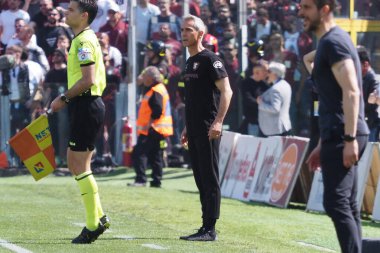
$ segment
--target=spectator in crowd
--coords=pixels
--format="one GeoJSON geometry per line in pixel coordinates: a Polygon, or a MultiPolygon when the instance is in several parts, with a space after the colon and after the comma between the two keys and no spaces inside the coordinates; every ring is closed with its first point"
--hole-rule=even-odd
{"type": "Polygon", "coordinates": [[[94,32],[98,32],[101,27],[103,26],[107,23],[108,15],[108,10],[111,8],[116,8],[113,6],[117,5],[115,1],[116,0],[99,0],[97,1],[98,9],[99,10],[97,14],[97,15],[91,25],[90,24],[91,30],[92,28],[94,32]]]}
{"type": "Polygon", "coordinates": [[[45,26],[48,20],[48,16],[49,10],[53,8],[53,1],[51,0],[40,0],[40,11],[36,14],[34,16],[31,20],[30,26],[31,25],[37,32],[38,30],[39,29],[43,29],[45,26]]]}
{"type": "Polygon", "coordinates": [[[311,36],[307,33],[299,29],[298,28],[298,18],[294,15],[285,16],[284,29],[284,48],[287,50],[292,52],[297,55],[299,60],[301,61],[304,55],[312,50],[313,42],[311,36]]]}
{"type": "Polygon", "coordinates": [[[245,78],[241,81],[239,89],[240,89],[242,100],[243,117],[244,117],[242,125],[240,128],[241,133],[255,136],[259,136],[258,112],[258,108],[257,97],[261,96],[269,87],[266,82],[267,77],[268,73],[268,65],[266,61],[260,60],[253,66],[252,75],[245,78]]]}
{"type": "Polygon", "coordinates": [[[254,39],[258,40],[261,39],[265,42],[270,35],[274,33],[281,33],[282,31],[281,27],[277,22],[269,20],[269,15],[267,9],[263,8],[264,7],[259,7],[256,13],[257,19],[255,26],[249,27],[248,36],[249,40],[254,39]]]}
{"type": "Polygon", "coordinates": [[[163,83],[163,79],[158,68],[153,66],[149,66],[142,72],[140,77],[143,81],[146,91],[142,100],[138,114],[137,123],[137,130],[138,138],[137,143],[133,150],[133,163],[136,174],[134,183],[127,184],[130,186],[145,186],[147,180],[145,172],[148,161],[152,169],[152,180],[149,185],[152,187],[161,187],[163,160],[163,151],[167,145],[165,139],[173,134],[173,125],[171,113],[170,99],[167,91],[163,83]]]}
{"type": "Polygon", "coordinates": [[[284,79],[286,71],[286,68],[284,64],[276,62],[270,62],[268,70],[268,79],[267,81],[270,86],[270,88],[264,92],[261,96],[257,97],[258,109],[259,107],[258,120],[260,130],[264,136],[286,136],[291,134],[292,125],[290,119],[289,111],[290,107],[292,90],[288,82],[284,79]]]}
{"type": "Polygon", "coordinates": [[[219,7],[223,5],[227,5],[228,7],[228,3],[227,0],[210,0],[212,1],[208,1],[209,7],[210,5],[210,10],[212,13],[212,18],[213,20],[217,19],[219,7]]]}
{"type": "MultiPolygon", "coordinates": [[[[298,59],[298,65],[294,72],[294,84],[292,84],[293,92],[291,115],[292,119],[294,134],[302,136],[308,137],[310,119],[309,121],[311,106],[310,108],[311,93],[305,87],[304,82],[308,75],[303,65],[300,64],[305,54],[313,50],[313,42],[311,36],[297,27],[299,20],[294,14],[284,16],[285,22],[283,23],[284,31],[284,49],[290,51],[297,55],[298,59]]],[[[291,79],[287,79],[289,83],[291,79]]]]}
{"type": "MultiPolygon", "coordinates": [[[[45,91],[45,106],[48,107],[52,100],[67,90],[67,54],[65,49],[60,49],[56,48],[52,55],[52,68],[47,72],[43,87],[45,91]]],[[[53,145],[55,150],[56,158],[57,165],[60,166],[66,164],[66,151],[68,140],[68,113],[67,108],[63,108],[62,110],[49,116],[49,125],[51,130],[53,145]]]]}
{"type": "Polygon", "coordinates": [[[213,52],[218,55],[219,55],[219,52],[218,39],[214,36],[208,33],[207,32],[207,27],[205,33],[206,33],[203,37],[202,44],[205,48],[213,52]]]}
{"type": "MultiPolygon", "coordinates": [[[[23,10],[19,9],[20,3],[21,5],[21,0],[8,0],[7,2],[8,4],[8,8],[10,9],[1,12],[0,15],[0,34],[1,48],[5,49],[9,41],[15,33],[15,20],[18,18],[22,18],[27,24],[30,20],[30,17],[28,13],[23,10]]],[[[2,54],[5,52],[0,52],[2,54]]]]}
{"type": "Polygon", "coordinates": [[[218,41],[222,41],[223,39],[224,33],[225,31],[224,30],[227,24],[232,24],[231,17],[231,13],[230,9],[228,5],[221,5],[218,7],[217,18],[213,24],[210,27],[208,32],[218,38],[218,41]]]}
{"type": "Polygon", "coordinates": [[[99,139],[97,143],[96,151],[98,157],[109,156],[111,157],[115,155],[115,144],[114,146],[115,138],[116,107],[115,106],[116,93],[119,91],[119,87],[121,79],[119,68],[113,66],[110,59],[109,51],[105,48],[102,49],[103,55],[103,59],[106,70],[106,87],[102,95],[102,99],[104,103],[105,107],[105,116],[103,128],[103,131],[101,131],[99,139]]]}
{"type": "Polygon", "coordinates": [[[22,27],[19,33],[19,38],[21,41],[21,46],[25,47],[27,49],[28,55],[28,59],[36,62],[39,63],[44,70],[45,74],[50,68],[46,55],[42,48],[37,45],[32,43],[31,39],[34,34],[34,29],[29,25],[24,25],[26,26],[22,27]]]}
{"type": "Polygon", "coordinates": [[[24,3],[24,5],[22,9],[28,13],[31,19],[33,19],[36,14],[40,11],[40,0],[25,0],[24,3]]]}
{"type": "Polygon", "coordinates": [[[265,54],[265,59],[268,61],[274,61],[282,63],[286,66],[286,74],[285,79],[289,84],[293,86],[295,82],[300,80],[299,72],[295,80],[295,73],[298,66],[298,58],[296,54],[284,48],[284,40],[283,36],[279,33],[275,33],[270,36],[269,43],[269,47],[265,54]]]}
{"type": "Polygon", "coordinates": [[[237,112],[238,110],[238,91],[239,69],[239,61],[237,57],[238,53],[236,45],[227,40],[220,44],[220,48],[221,56],[224,61],[224,65],[228,75],[231,88],[234,94],[230,102],[230,107],[225,119],[225,124],[229,125],[229,129],[233,131],[237,131],[238,129],[239,116],[237,112]]]}
{"type": "Polygon", "coordinates": [[[66,53],[67,56],[68,54],[68,53],[70,46],[70,39],[67,35],[63,34],[62,34],[58,36],[57,43],[57,48],[59,49],[63,49],[66,53]]]}
{"type": "Polygon", "coordinates": [[[238,42],[238,36],[237,31],[236,24],[235,24],[231,22],[230,23],[226,23],[223,28],[224,31],[220,43],[230,43],[237,47],[239,43],[238,42]]]}
{"type": "Polygon", "coordinates": [[[253,66],[257,64],[259,60],[263,58],[264,56],[264,42],[261,40],[249,40],[245,45],[248,49],[248,66],[246,70],[242,74],[244,79],[252,75],[253,74],[252,69],[253,71],[253,66]]]}
{"type": "Polygon", "coordinates": [[[163,23],[167,23],[170,25],[170,29],[172,33],[170,37],[179,41],[180,41],[180,19],[170,11],[170,0],[160,0],[158,1],[158,5],[160,12],[160,14],[156,16],[151,17],[151,18],[148,25],[148,39],[151,40],[157,40],[159,36],[159,32],[160,26],[163,23]]]}
{"type": "Polygon", "coordinates": [[[108,63],[113,67],[120,68],[122,63],[122,55],[118,48],[115,47],[110,45],[110,39],[107,33],[102,32],[98,32],[97,35],[99,42],[99,43],[102,48],[102,51],[104,55],[106,50],[107,52],[107,60],[109,61],[108,63]]]}
{"type": "Polygon", "coordinates": [[[73,33],[69,28],[65,26],[61,26],[60,19],[61,19],[60,12],[56,8],[48,9],[48,19],[43,29],[39,29],[37,35],[37,43],[44,51],[47,57],[51,59],[51,55],[57,47],[57,42],[59,35],[64,34],[69,38],[73,38],[73,33]]]}
{"type": "Polygon", "coordinates": [[[99,29],[99,32],[103,33],[107,33],[109,37],[109,43],[110,45],[119,49],[122,54],[125,55],[127,54],[128,44],[128,24],[122,20],[122,14],[118,5],[112,3],[108,10],[108,20],[106,24],[99,29]]]}
{"type": "Polygon", "coordinates": [[[162,23],[160,26],[158,40],[164,42],[167,49],[170,53],[171,54],[172,62],[178,66],[182,66],[182,47],[181,43],[177,40],[174,39],[170,36],[172,33],[170,26],[168,23],[162,23]]]}
{"type": "MultiPolygon", "coordinates": [[[[8,46],[14,45],[16,44],[20,44],[21,42],[18,37],[18,35],[22,27],[24,27],[26,24],[25,20],[21,18],[17,18],[15,21],[15,32],[12,36],[7,45],[8,46]]],[[[37,43],[37,39],[36,35],[33,35],[31,39],[32,43],[36,44],[37,43]]]]}
{"type": "Polygon", "coordinates": [[[159,15],[160,11],[158,7],[150,3],[149,4],[149,0],[138,0],[136,8],[136,20],[139,20],[136,23],[136,33],[137,49],[138,67],[137,72],[139,73],[142,69],[144,65],[144,56],[142,53],[148,40],[148,27],[151,17],[159,15]]]}
{"type": "MultiPolygon", "coordinates": [[[[182,0],[181,3],[180,3],[175,0],[170,0],[170,11],[178,17],[182,17],[184,15],[183,12],[182,0]]],[[[189,3],[189,8],[190,14],[197,16],[200,16],[200,7],[197,2],[191,0],[187,3],[189,3]]]]}
{"type": "Polygon", "coordinates": [[[145,50],[145,67],[152,66],[154,66],[158,68],[166,80],[168,77],[168,63],[165,56],[166,56],[166,48],[165,44],[161,41],[151,41],[147,43],[145,50]]]}
{"type": "Polygon", "coordinates": [[[8,95],[10,102],[10,113],[11,135],[12,136],[25,127],[30,123],[31,118],[31,114],[29,109],[32,103],[32,98],[35,92],[35,88],[33,84],[29,80],[29,71],[27,65],[21,61],[22,49],[19,45],[13,45],[6,48],[6,54],[12,55],[14,56],[15,64],[12,69],[6,69],[1,72],[2,76],[2,95],[8,95]]]}
{"type": "Polygon", "coordinates": [[[361,67],[363,82],[363,88],[362,90],[363,94],[363,98],[365,106],[365,115],[366,121],[370,131],[369,140],[371,142],[379,142],[380,124],[379,106],[376,102],[376,96],[380,89],[380,83],[377,79],[374,71],[371,66],[371,61],[370,57],[366,48],[362,46],[357,47],[359,58],[361,63],[361,67]]]}
{"type": "Polygon", "coordinates": [[[209,30],[213,24],[212,13],[210,10],[210,6],[207,4],[203,4],[201,7],[200,17],[205,24],[207,28],[207,31],[209,31],[209,30]]]}
{"type": "Polygon", "coordinates": [[[255,0],[248,0],[246,1],[247,13],[247,23],[248,29],[249,29],[253,28],[256,24],[257,17],[256,14],[257,5],[255,0]]]}
{"type": "Polygon", "coordinates": [[[21,61],[28,67],[29,77],[29,82],[31,87],[35,87],[32,89],[35,91],[35,95],[34,95],[29,108],[31,113],[31,119],[33,120],[43,113],[43,103],[42,105],[43,97],[43,89],[42,85],[45,78],[45,72],[41,65],[34,61],[28,59],[28,50],[24,47],[23,50],[21,57],[21,61]]]}
{"type": "Polygon", "coordinates": [[[278,1],[273,1],[269,2],[266,6],[267,9],[269,14],[269,19],[274,21],[278,23],[282,26],[285,24],[287,15],[297,15],[299,7],[297,2],[296,1],[288,0],[276,0],[278,1]]]}

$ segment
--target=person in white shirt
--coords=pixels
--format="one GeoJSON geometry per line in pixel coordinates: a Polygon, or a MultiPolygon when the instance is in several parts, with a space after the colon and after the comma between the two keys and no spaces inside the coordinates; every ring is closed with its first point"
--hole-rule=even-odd
{"type": "Polygon", "coordinates": [[[138,20],[138,22],[136,22],[136,30],[137,50],[138,64],[138,68],[137,72],[140,73],[143,67],[144,57],[145,56],[141,53],[144,52],[145,45],[147,41],[148,37],[148,29],[149,21],[151,18],[160,14],[160,10],[157,6],[150,3],[149,4],[149,0],[138,0],[137,2],[136,13],[136,20],[138,20]]]}
{"type": "Polygon", "coordinates": [[[20,3],[21,5],[21,0],[9,0],[7,1],[9,9],[0,13],[0,40],[3,46],[4,49],[15,32],[15,20],[18,18],[23,18],[27,24],[30,20],[30,17],[28,13],[23,10],[19,9],[20,3]]]}

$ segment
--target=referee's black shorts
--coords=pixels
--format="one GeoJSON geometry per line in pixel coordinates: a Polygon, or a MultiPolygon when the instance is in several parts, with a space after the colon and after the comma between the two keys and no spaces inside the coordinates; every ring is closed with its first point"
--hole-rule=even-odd
{"type": "Polygon", "coordinates": [[[105,107],[101,97],[97,96],[79,96],[74,98],[73,98],[68,107],[69,111],[69,127],[70,133],[69,138],[69,142],[68,147],[73,151],[90,151],[94,150],[97,137],[97,135],[104,122],[105,112],[105,107]]]}

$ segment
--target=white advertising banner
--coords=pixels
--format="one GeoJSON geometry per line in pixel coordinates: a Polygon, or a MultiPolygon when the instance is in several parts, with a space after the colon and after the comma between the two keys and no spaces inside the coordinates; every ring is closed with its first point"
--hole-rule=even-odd
{"type": "Polygon", "coordinates": [[[247,159],[240,164],[240,168],[235,181],[235,185],[233,189],[231,194],[231,198],[237,199],[245,201],[249,201],[248,195],[244,194],[246,190],[246,187],[248,180],[253,180],[254,174],[255,176],[256,165],[258,162],[262,162],[263,159],[259,159],[261,148],[261,144],[267,140],[264,138],[259,138],[255,137],[251,139],[246,139],[249,143],[248,146],[253,148],[246,151],[250,155],[246,154],[245,156],[247,159]]]}
{"type": "MultiPolygon", "coordinates": [[[[368,143],[362,156],[358,164],[358,186],[357,201],[360,207],[362,205],[369,173],[371,167],[373,156],[374,143],[368,143]]],[[[313,179],[312,186],[307,205],[306,210],[313,211],[324,212],[323,203],[323,181],[321,172],[316,172],[313,179]]]]}
{"type": "Polygon", "coordinates": [[[248,169],[250,168],[255,156],[258,142],[253,140],[257,137],[243,135],[239,135],[237,139],[236,145],[234,147],[225,172],[222,186],[221,187],[221,192],[222,196],[227,197],[231,197],[234,189],[237,183],[246,180],[248,169]]]}
{"type": "Polygon", "coordinates": [[[257,171],[253,181],[253,188],[251,196],[251,200],[255,201],[264,202],[269,202],[270,196],[271,194],[272,180],[277,168],[277,164],[281,156],[283,149],[283,142],[282,137],[271,137],[266,139],[262,142],[262,146],[260,149],[260,156],[262,156],[263,161],[260,167],[257,167],[257,171]]]}
{"type": "Polygon", "coordinates": [[[323,201],[323,194],[324,190],[322,174],[321,171],[316,171],[313,178],[312,185],[307,204],[306,209],[307,211],[311,211],[324,212],[323,201]]]}
{"type": "Polygon", "coordinates": [[[219,170],[219,179],[222,185],[223,181],[223,177],[232,151],[236,143],[237,139],[237,137],[241,134],[228,131],[223,131],[223,136],[222,134],[219,150],[219,165],[218,163],[219,170]]]}

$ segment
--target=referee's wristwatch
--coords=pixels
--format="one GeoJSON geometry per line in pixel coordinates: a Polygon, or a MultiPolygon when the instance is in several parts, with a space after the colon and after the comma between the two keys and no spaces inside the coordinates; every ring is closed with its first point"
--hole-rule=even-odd
{"type": "Polygon", "coordinates": [[[60,97],[61,100],[67,104],[69,104],[71,100],[65,96],[66,95],[62,93],[60,97]]]}
{"type": "Polygon", "coordinates": [[[344,135],[343,139],[344,139],[345,142],[354,142],[352,141],[356,140],[356,136],[348,135],[344,135]]]}

